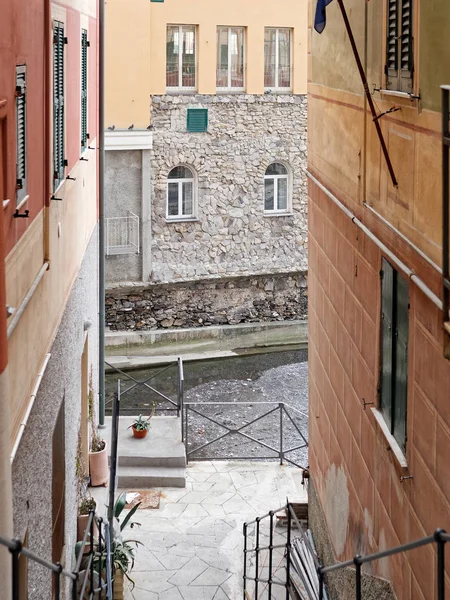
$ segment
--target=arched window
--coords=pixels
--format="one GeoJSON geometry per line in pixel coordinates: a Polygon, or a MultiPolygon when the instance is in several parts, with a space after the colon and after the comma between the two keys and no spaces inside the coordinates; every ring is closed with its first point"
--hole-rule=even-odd
{"type": "Polygon", "coordinates": [[[289,196],[289,177],[287,169],[282,163],[272,163],[266,170],[264,178],[264,211],[268,213],[281,212],[288,212],[289,196]]]}
{"type": "Polygon", "coordinates": [[[167,182],[167,219],[177,219],[194,217],[194,186],[195,182],[193,173],[188,167],[182,166],[177,166],[170,171],[167,182]]]}

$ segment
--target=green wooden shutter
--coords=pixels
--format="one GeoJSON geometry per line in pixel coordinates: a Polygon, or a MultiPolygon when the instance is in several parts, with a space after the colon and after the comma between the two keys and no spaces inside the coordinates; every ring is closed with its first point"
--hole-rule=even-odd
{"type": "Polygon", "coordinates": [[[412,24],[412,6],[413,0],[387,0],[387,29],[386,52],[386,64],[385,68],[386,80],[386,88],[390,90],[412,93],[413,89],[413,47],[412,24]]]}
{"type": "Polygon", "coordinates": [[[395,338],[394,342],[395,346],[395,385],[394,390],[395,400],[394,404],[392,433],[401,447],[405,450],[406,444],[406,423],[407,401],[408,365],[408,348],[409,326],[409,293],[408,282],[402,276],[396,273],[395,300],[395,338]]]}
{"type": "Polygon", "coordinates": [[[64,31],[64,24],[55,20],[54,25],[53,54],[53,113],[54,145],[53,149],[54,161],[54,191],[64,178],[65,161],[64,152],[64,46],[65,42],[64,31]]]}
{"type": "Polygon", "coordinates": [[[81,147],[82,151],[86,149],[87,145],[87,92],[88,88],[87,65],[87,51],[88,45],[87,34],[87,30],[83,29],[82,28],[81,50],[81,147]]]}
{"type": "Polygon", "coordinates": [[[207,131],[208,125],[208,109],[198,108],[193,109],[187,109],[187,131],[192,132],[203,132],[207,131]]]}
{"type": "Polygon", "coordinates": [[[26,175],[27,169],[26,144],[26,67],[24,65],[16,67],[16,191],[16,201],[18,205],[25,197],[27,193],[26,175]]]}
{"type": "Polygon", "coordinates": [[[393,375],[392,371],[393,355],[392,349],[393,339],[393,317],[394,305],[393,301],[394,271],[391,265],[383,258],[382,265],[382,281],[381,285],[382,291],[381,314],[381,362],[380,385],[380,396],[381,410],[384,418],[390,430],[392,429],[392,412],[393,406],[392,387],[393,375]]]}
{"type": "Polygon", "coordinates": [[[400,91],[411,93],[413,92],[413,47],[412,24],[412,0],[402,0],[401,19],[400,61],[400,91]]]}

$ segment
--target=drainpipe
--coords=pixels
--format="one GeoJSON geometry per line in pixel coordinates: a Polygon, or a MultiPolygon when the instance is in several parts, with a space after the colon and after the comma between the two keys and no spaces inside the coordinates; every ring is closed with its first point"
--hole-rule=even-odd
{"type": "Polygon", "coordinates": [[[105,357],[105,239],[104,216],[104,175],[105,167],[104,100],[105,96],[104,87],[105,31],[105,4],[104,0],[99,0],[99,426],[101,428],[105,427],[105,377],[104,373],[105,357]]]}

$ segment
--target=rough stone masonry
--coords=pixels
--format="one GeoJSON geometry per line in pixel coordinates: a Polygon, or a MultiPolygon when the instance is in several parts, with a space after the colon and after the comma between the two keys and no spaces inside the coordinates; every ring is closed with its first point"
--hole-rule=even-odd
{"type": "MultiPolygon", "coordinates": [[[[183,95],[152,96],[153,149],[151,153],[151,239],[142,239],[141,244],[151,245],[151,274],[149,282],[136,282],[131,274],[139,271],[138,255],[135,259],[137,270],[117,257],[108,258],[110,271],[115,265],[127,264],[122,277],[115,273],[112,280],[127,285],[110,284],[107,296],[107,322],[111,329],[149,329],[163,327],[178,327],[302,318],[306,316],[307,233],[307,183],[303,170],[306,166],[307,104],[305,95],[279,94],[183,95]],[[195,219],[172,221],[166,219],[167,179],[169,172],[178,165],[189,166],[195,177],[195,219]],[[274,162],[282,162],[289,172],[290,209],[282,215],[264,213],[264,177],[267,167],[274,162]],[[208,108],[208,131],[201,133],[186,132],[187,108],[208,108]]],[[[139,211],[124,193],[122,209],[139,211]]],[[[135,153],[127,152],[121,163],[126,170],[127,154],[136,162],[135,153]]],[[[136,169],[137,184],[142,173],[136,169]]],[[[113,187],[118,189],[117,177],[113,187]]]]}
{"type": "Polygon", "coordinates": [[[152,97],[152,120],[154,131],[152,162],[153,181],[152,216],[152,282],[170,282],[182,279],[200,279],[211,275],[228,276],[307,270],[307,183],[303,170],[306,166],[307,111],[306,96],[291,95],[167,95],[152,97]],[[181,163],[194,170],[197,186],[197,219],[189,222],[166,222],[166,182],[170,170],[181,163]],[[282,162],[290,173],[292,202],[290,211],[285,215],[269,216],[264,213],[264,175],[268,165],[274,162],[282,162]],[[209,120],[208,131],[203,133],[190,133],[186,131],[187,108],[207,108],[209,120]]]}

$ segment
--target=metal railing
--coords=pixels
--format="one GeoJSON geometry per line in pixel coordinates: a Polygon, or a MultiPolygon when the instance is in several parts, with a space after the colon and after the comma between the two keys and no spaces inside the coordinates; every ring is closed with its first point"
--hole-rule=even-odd
{"type": "Polygon", "coordinates": [[[61,600],[61,584],[63,579],[69,580],[71,584],[71,600],[86,599],[93,600],[102,598],[113,599],[112,589],[110,540],[108,523],[101,518],[97,518],[91,509],[82,542],[79,548],[74,571],[67,570],[59,563],[52,563],[40,557],[25,547],[21,541],[17,539],[10,540],[0,537],[0,545],[5,546],[11,554],[12,566],[12,600],[19,600],[23,595],[19,572],[19,561],[22,556],[42,566],[53,573],[54,583],[54,600],[61,600]],[[95,542],[95,526],[98,532],[98,538],[95,542]],[[97,586],[94,580],[98,577],[97,586]],[[84,552],[88,546],[88,553],[84,552]]]}
{"type": "Polygon", "coordinates": [[[450,358],[450,345],[449,341],[450,331],[449,313],[450,305],[450,242],[449,238],[450,222],[450,115],[450,86],[441,86],[442,94],[442,217],[443,221],[442,234],[442,261],[443,283],[443,322],[446,339],[444,349],[444,354],[446,358],[450,358]]]}
{"type": "Polygon", "coordinates": [[[139,224],[140,218],[129,210],[126,217],[115,217],[105,218],[106,240],[106,256],[125,254],[139,253],[139,224]]]}
{"type": "MultiPolygon", "coordinates": [[[[276,403],[270,402],[210,402],[206,403],[198,402],[183,402],[183,417],[184,423],[182,428],[186,452],[186,459],[205,460],[250,460],[259,459],[268,460],[278,458],[281,464],[285,461],[300,468],[305,468],[287,455],[307,447],[309,443],[295,421],[293,414],[300,415],[307,419],[306,414],[283,402],[276,403]],[[232,435],[239,436],[272,452],[272,456],[236,456],[228,454],[215,453],[211,456],[207,454],[199,455],[200,452],[232,435]],[[204,411],[213,407],[221,407],[234,410],[240,407],[250,407],[269,407],[268,410],[238,427],[230,427],[227,423],[221,422],[204,411]],[[203,418],[217,426],[225,429],[225,433],[217,436],[213,439],[189,450],[189,412],[203,418]],[[275,447],[243,431],[246,428],[268,417],[279,412],[278,427],[278,436],[279,446],[275,447]],[[285,424],[286,420],[291,424],[294,430],[301,440],[300,444],[290,448],[285,448],[285,424]]],[[[228,413],[225,409],[221,416],[226,417],[228,413]]]]}
{"type": "MultiPolygon", "coordinates": [[[[328,574],[351,567],[355,568],[355,600],[362,600],[363,565],[375,561],[435,543],[437,547],[436,578],[437,584],[436,600],[445,600],[445,544],[450,541],[450,535],[444,529],[437,529],[432,535],[392,548],[365,556],[357,555],[352,559],[327,566],[320,565],[317,556],[294,511],[293,504],[289,502],[284,506],[243,525],[244,549],[243,600],[266,598],[272,600],[273,586],[284,587],[286,591],[286,599],[299,597],[298,588],[295,584],[296,578],[303,587],[305,596],[311,600],[326,600],[325,583],[328,574]],[[304,542],[310,551],[310,573],[302,573],[297,567],[293,550],[295,541],[299,538],[304,542]],[[285,512],[287,519],[286,543],[282,544],[274,544],[274,526],[276,513],[285,512]],[[283,578],[276,574],[274,568],[274,551],[284,550],[283,578]],[[269,522],[268,545],[261,545],[262,525],[267,518],[269,522]],[[251,548],[249,532],[251,525],[255,525],[255,545],[251,548]],[[254,554],[254,573],[249,574],[248,557],[254,554]],[[261,558],[265,552],[268,567],[261,568],[261,558]],[[248,592],[248,583],[253,582],[252,597],[248,592]],[[293,527],[299,531],[293,538],[293,527]]],[[[279,563],[275,570],[280,571],[279,563]]]]}
{"type": "MultiPolygon", "coordinates": [[[[183,404],[184,384],[184,372],[182,360],[180,356],[178,359],[165,366],[145,379],[140,380],[133,376],[130,372],[126,372],[106,361],[105,364],[114,372],[116,372],[123,376],[122,383],[130,382],[129,387],[121,387],[121,398],[140,387],[151,394],[159,402],[155,403],[155,411],[158,412],[176,411],[179,417],[181,413],[183,404]],[[166,394],[153,387],[149,382],[174,367],[177,367],[177,377],[176,398],[171,398],[166,394]]],[[[128,415],[136,415],[136,412],[148,409],[148,402],[146,406],[140,399],[136,406],[121,406],[121,414],[128,415]]]]}

